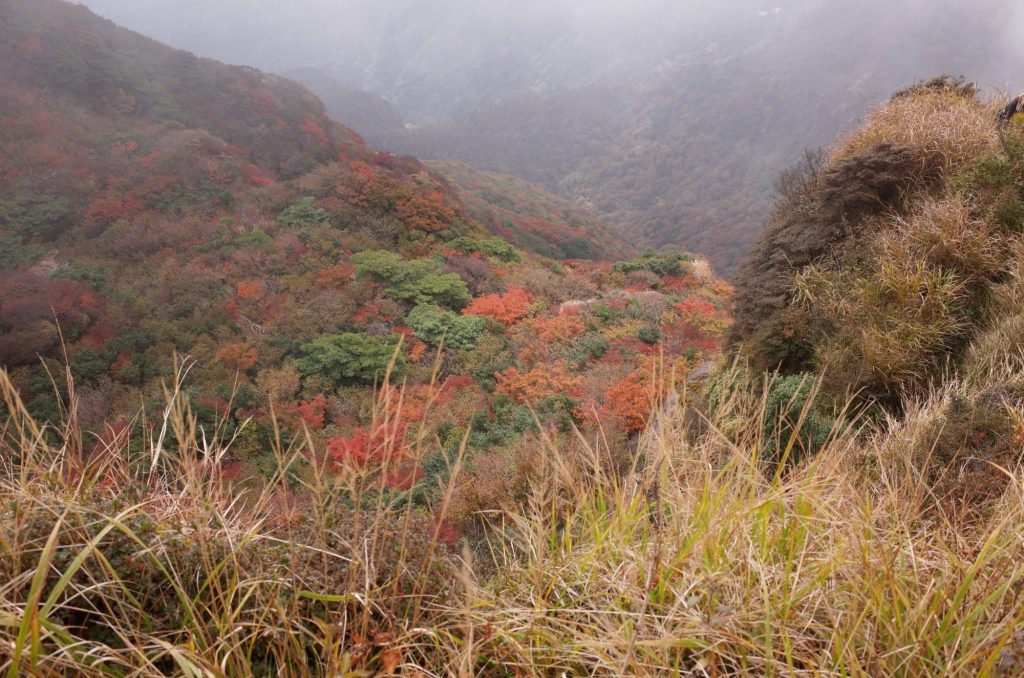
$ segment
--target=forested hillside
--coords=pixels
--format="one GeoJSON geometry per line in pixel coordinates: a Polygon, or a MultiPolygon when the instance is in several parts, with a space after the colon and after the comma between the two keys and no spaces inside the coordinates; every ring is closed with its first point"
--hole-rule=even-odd
{"type": "MultiPolygon", "coordinates": [[[[80,425],[89,431],[139,427],[139,403],[152,415],[183,360],[195,365],[185,386],[198,427],[243,431],[230,460],[244,477],[267,472],[274,436],[309,433],[326,454],[359,458],[384,453],[373,388],[387,372],[416,386],[397,428],[388,428],[388,449],[397,453],[418,436],[437,436],[454,446],[471,430],[471,450],[495,454],[535,429],[530,407],[548,421],[589,426],[603,413],[621,450],[646,419],[651,369],[664,346],[682,371],[716,349],[726,322],[727,286],[714,280],[704,260],[676,252],[639,256],[610,235],[599,220],[528,184],[454,165],[432,169],[414,159],[373,151],[354,132],[326,117],[322,104],[300,85],[250,68],[226,66],[165,47],[58,0],[6,0],[0,7],[0,146],[4,171],[0,181],[0,358],[33,416],[55,422],[74,397],[80,425]],[[76,383],[73,393],[62,377],[65,360],[76,383]],[[430,426],[419,418],[430,403],[430,426]]],[[[405,470],[417,481],[425,471],[413,465],[405,470]]]]}
{"type": "Polygon", "coordinates": [[[562,198],[555,196],[528,182],[506,175],[478,170],[464,163],[448,161],[433,161],[426,164],[449,182],[475,219],[487,226],[490,231],[526,249],[551,257],[566,259],[611,259],[637,253],[637,249],[591,211],[562,198]]]}
{"type": "MultiPolygon", "coordinates": [[[[354,0],[329,5],[303,0],[297,4],[319,18],[315,27],[283,14],[274,3],[141,0],[88,0],[97,10],[196,51],[277,71],[313,66],[323,73],[310,85],[330,103],[332,91],[366,90],[375,94],[375,116],[355,127],[377,146],[427,159],[448,159],[522,178],[596,211],[625,237],[641,246],[675,245],[710,256],[717,269],[731,275],[771,210],[775,177],[806,150],[818,148],[857,123],[873,103],[927,74],[968,73],[983,86],[1019,87],[1021,11],[1011,0],[892,0],[778,0],[583,2],[569,0],[481,3],[450,0],[377,4],[354,0]],[[409,124],[382,129],[381,122],[397,115],[409,124]]],[[[344,104],[331,110],[340,116],[350,108],[344,104]]]]}

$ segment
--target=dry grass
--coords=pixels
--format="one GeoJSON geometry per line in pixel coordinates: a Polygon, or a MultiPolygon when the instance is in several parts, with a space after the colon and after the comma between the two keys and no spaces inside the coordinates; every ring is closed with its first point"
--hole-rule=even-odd
{"type": "Polygon", "coordinates": [[[854,393],[865,390],[866,395],[879,396],[927,386],[946,353],[953,348],[969,327],[964,317],[965,284],[954,273],[930,266],[925,262],[912,256],[898,257],[879,258],[873,270],[859,272],[840,267],[813,266],[806,269],[797,280],[798,295],[812,317],[816,318],[821,336],[816,345],[816,360],[828,369],[836,390],[854,393]]]}
{"type": "Polygon", "coordinates": [[[958,273],[962,279],[976,283],[990,283],[999,277],[1009,258],[1011,240],[986,220],[978,217],[979,211],[961,194],[941,198],[923,197],[917,204],[909,217],[896,217],[894,227],[885,233],[880,256],[904,261],[909,258],[928,262],[931,266],[944,270],[958,273]]]}
{"type": "Polygon", "coordinates": [[[938,90],[924,88],[893,99],[875,110],[863,126],[843,139],[830,154],[830,165],[883,142],[920,148],[929,165],[937,165],[944,168],[961,167],[984,152],[998,148],[998,137],[994,123],[999,104],[995,99],[984,102],[955,90],[938,90]]]}
{"type": "MultiPolygon", "coordinates": [[[[982,313],[989,291],[996,288],[1012,293],[1003,281],[1014,259],[1014,241],[1006,232],[979,215],[981,211],[960,193],[938,197],[920,195],[908,215],[889,215],[856,251],[834,260],[822,260],[804,269],[796,279],[797,300],[817,322],[816,363],[828,369],[839,390],[852,392],[864,389],[867,396],[890,397],[905,391],[921,392],[950,372],[947,365],[988,320],[982,313]]],[[[994,327],[1009,319],[1010,306],[989,303],[1001,318],[994,327]]],[[[983,355],[999,355],[996,333],[982,350],[983,355]]]]}
{"type": "Polygon", "coordinates": [[[1024,579],[1024,476],[1016,468],[1005,468],[1006,489],[996,509],[958,525],[936,513],[919,451],[926,448],[935,414],[950,400],[947,392],[921,404],[906,420],[878,430],[838,430],[816,460],[771,478],[759,460],[766,391],[733,368],[717,376],[727,394],[696,428],[685,401],[663,409],[643,438],[634,468],[625,474],[609,466],[603,446],[581,440],[572,446],[541,436],[523,506],[483,516],[494,527],[482,549],[492,564],[453,554],[436,538],[453,493],[439,487],[432,508],[435,520],[421,521],[401,497],[373,492],[373,474],[306,468],[297,487],[284,481],[304,448],[279,449],[280,473],[259,492],[242,495],[218,474],[224,444],[204,445],[182,400],[170,389],[165,438],[114,442],[101,454],[102,464],[84,465],[73,428],[44,432],[26,416],[4,373],[0,373],[7,409],[0,521],[0,667],[10,675],[437,675],[710,675],[977,676],[1017,670],[1024,613],[1018,594],[1024,579]]]}

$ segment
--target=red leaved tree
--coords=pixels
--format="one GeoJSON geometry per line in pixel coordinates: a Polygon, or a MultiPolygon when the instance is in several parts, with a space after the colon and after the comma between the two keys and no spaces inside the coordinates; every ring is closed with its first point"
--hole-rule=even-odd
{"type": "Polygon", "coordinates": [[[584,377],[570,373],[565,360],[552,363],[542,364],[526,372],[522,372],[517,368],[513,367],[495,374],[497,382],[497,392],[507,394],[519,403],[532,404],[550,397],[564,395],[571,397],[579,397],[583,391],[584,377]]]}
{"type": "Polygon", "coordinates": [[[527,290],[519,286],[510,286],[504,294],[488,294],[473,300],[462,312],[466,315],[479,316],[493,319],[507,326],[515,323],[528,315],[535,300],[534,296],[527,290]]]}

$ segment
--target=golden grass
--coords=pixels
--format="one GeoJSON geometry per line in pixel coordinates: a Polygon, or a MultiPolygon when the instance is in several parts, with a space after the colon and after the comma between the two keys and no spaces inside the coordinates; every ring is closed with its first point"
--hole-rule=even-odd
{"type": "MultiPolygon", "coordinates": [[[[25,414],[4,372],[0,377],[8,412],[3,431],[6,460],[0,482],[0,666],[9,675],[166,675],[217,676],[726,675],[945,676],[1014,675],[1024,621],[1024,474],[1007,468],[1007,491],[994,509],[966,524],[954,524],[935,511],[918,451],[926,447],[930,423],[948,400],[948,391],[914,408],[906,420],[875,429],[844,427],[812,462],[770,479],[758,457],[766,392],[734,368],[718,375],[728,386],[715,411],[697,417],[684,400],[661,409],[628,474],[610,467],[601,444],[540,437],[527,500],[514,510],[483,516],[494,527],[486,544],[454,554],[438,541],[437,522],[423,521],[403,498],[373,492],[371,476],[363,473],[333,475],[315,466],[304,470],[298,488],[284,481],[306,443],[278,450],[280,471],[260,492],[242,494],[218,475],[224,444],[203,444],[176,389],[169,388],[165,438],[111,444],[101,465],[83,466],[70,429],[43,431],[25,414]]],[[[440,487],[431,510],[442,518],[452,498],[451,487],[440,487]]]]}
{"type": "Polygon", "coordinates": [[[994,123],[998,105],[996,100],[983,102],[953,91],[938,91],[925,89],[890,101],[874,110],[864,125],[841,140],[830,154],[829,162],[833,164],[838,160],[868,149],[880,142],[919,147],[933,167],[935,163],[945,169],[962,166],[982,153],[998,148],[998,136],[994,123]]]}

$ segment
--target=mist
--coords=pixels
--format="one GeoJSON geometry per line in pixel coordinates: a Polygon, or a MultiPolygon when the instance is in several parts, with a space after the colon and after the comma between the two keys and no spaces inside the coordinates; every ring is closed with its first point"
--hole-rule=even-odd
{"type": "Polygon", "coordinates": [[[518,90],[549,92],[630,78],[696,49],[731,52],[752,46],[760,37],[751,20],[766,27],[814,3],[803,0],[690,0],[642,0],[627,3],[614,0],[430,0],[394,0],[385,3],[362,0],[298,0],[287,5],[263,0],[88,0],[89,7],[123,25],[199,55],[283,73],[313,66],[348,86],[376,93],[396,105],[413,124],[442,122],[518,90]]]}
{"type": "MultiPolygon", "coordinates": [[[[958,18],[965,8],[987,21],[992,31],[986,42],[1019,59],[1024,50],[1018,37],[1024,21],[1024,10],[1010,0],[996,0],[986,12],[963,0],[868,2],[844,0],[609,0],[389,0],[298,0],[285,4],[264,0],[86,0],[86,5],[121,24],[196,54],[282,73],[315,67],[347,86],[372,92],[392,102],[412,124],[437,123],[492,103],[514,91],[558,92],[568,88],[644,78],[667,62],[682,59],[712,61],[740,56],[776,38],[799,43],[822,31],[836,31],[835,17],[849,13],[880,32],[901,31],[915,23],[925,32],[942,23],[943,13],[958,18]]],[[[1010,63],[981,59],[967,75],[991,84],[1020,85],[1024,79],[1010,63]]],[[[952,49],[946,57],[920,58],[921,78],[964,64],[952,49]]],[[[855,43],[835,42],[835,50],[859,49],[855,43]]]]}
{"type": "Polygon", "coordinates": [[[519,177],[595,210],[626,236],[648,246],[677,245],[709,255],[721,271],[730,272],[754,240],[770,211],[774,178],[809,149],[829,144],[898,88],[942,74],[962,75],[987,90],[1016,91],[1024,86],[1024,7],[1014,0],[492,0],[295,0],[287,5],[271,0],[86,0],[87,6],[118,23],[198,55],[275,72],[300,80],[322,98],[331,114],[379,148],[425,159],[454,160],[519,177]]]}

